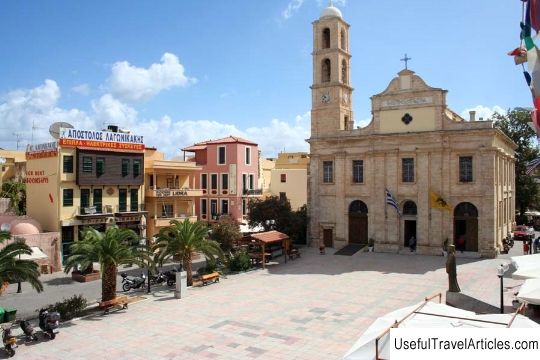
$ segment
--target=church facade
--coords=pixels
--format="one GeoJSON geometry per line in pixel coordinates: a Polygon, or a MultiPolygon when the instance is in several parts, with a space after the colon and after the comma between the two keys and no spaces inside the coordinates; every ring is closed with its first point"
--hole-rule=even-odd
{"type": "Polygon", "coordinates": [[[458,249],[476,256],[495,257],[502,248],[502,240],[511,229],[515,212],[514,143],[493,125],[492,121],[477,121],[472,111],[467,121],[446,106],[446,90],[429,86],[411,70],[405,69],[399,72],[384,91],[372,97],[372,122],[364,128],[354,128],[350,76],[349,27],[336,7],[329,6],[313,24],[313,74],[311,119],[309,192],[308,203],[310,222],[309,230],[312,245],[340,248],[350,243],[363,244],[374,243],[375,252],[410,252],[411,242],[415,242],[415,251],[420,254],[440,255],[444,244],[455,243],[458,249]]]}

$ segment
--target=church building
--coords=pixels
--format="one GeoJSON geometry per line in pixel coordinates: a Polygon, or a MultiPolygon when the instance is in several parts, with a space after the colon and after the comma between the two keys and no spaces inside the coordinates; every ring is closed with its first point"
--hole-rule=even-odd
{"type": "Polygon", "coordinates": [[[340,249],[348,244],[373,244],[376,252],[409,252],[413,241],[415,253],[441,255],[444,244],[456,244],[457,249],[473,256],[496,257],[502,247],[502,240],[511,229],[515,212],[514,143],[489,121],[477,121],[473,111],[467,121],[446,106],[447,91],[427,85],[424,80],[406,67],[392,80],[384,91],[371,97],[373,119],[365,128],[355,128],[352,107],[352,88],[350,78],[349,24],[345,22],[339,9],[330,4],[313,24],[313,74],[311,119],[309,192],[308,201],[311,244],[340,249]]]}

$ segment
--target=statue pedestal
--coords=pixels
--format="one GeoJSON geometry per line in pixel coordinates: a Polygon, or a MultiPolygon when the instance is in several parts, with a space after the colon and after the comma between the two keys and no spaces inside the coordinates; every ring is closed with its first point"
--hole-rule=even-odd
{"type": "Polygon", "coordinates": [[[187,274],[185,271],[181,271],[176,273],[176,286],[174,294],[175,298],[179,299],[188,295],[187,280],[187,274]]]}

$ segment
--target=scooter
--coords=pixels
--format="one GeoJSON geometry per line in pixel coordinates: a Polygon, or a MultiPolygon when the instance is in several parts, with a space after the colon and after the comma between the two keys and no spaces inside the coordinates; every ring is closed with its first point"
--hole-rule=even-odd
{"type": "Polygon", "coordinates": [[[20,326],[29,341],[37,341],[38,339],[36,332],[34,328],[29,321],[25,320],[21,320],[20,322],[20,326]]]}
{"type": "Polygon", "coordinates": [[[17,347],[16,341],[16,337],[11,334],[11,323],[5,323],[7,324],[2,324],[3,335],[2,336],[4,348],[9,357],[11,357],[15,355],[15,350],[17,347]]]}
{"type": "Polygon", "coordinates": [[[39,326],[43,331],[43,332],[47,334],[52,341],[56,336],[59,332],[58,326],[59,328],[60,314],[57,312],[49,312],[48,309],[41,309],[39,312],[39,326]]]}
{"type": "Polygon", "coordinates": [[[121,273],[122,281],[122,289],[126,292],[130,290],[131,289],[137,289],[144,285],[146,278],[147,277],[143,274],[142,273],[140,277],[135,277],[129,276],[125,273],[121,273]]]}

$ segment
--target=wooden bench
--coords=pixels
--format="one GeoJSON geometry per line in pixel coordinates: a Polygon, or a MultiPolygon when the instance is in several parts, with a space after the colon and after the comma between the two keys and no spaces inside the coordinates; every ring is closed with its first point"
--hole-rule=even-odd
{"type": "Polygon", "coordinates": [[[123,295],[110,300],[102,302],[100,302],[99,306],[104,312],[104,314],[108,314],[111,308],[127,309],[128,307],[128,296],[124,295],[123,295]]]}
{"type": "Polygon", "coordinates": [[[201,279],[203,286],[204,286],[211,282],[217,283],[220,279],[220,274],[217,272],[211,272],[213,273],[203,275],[202,274],[201,279]]]}

